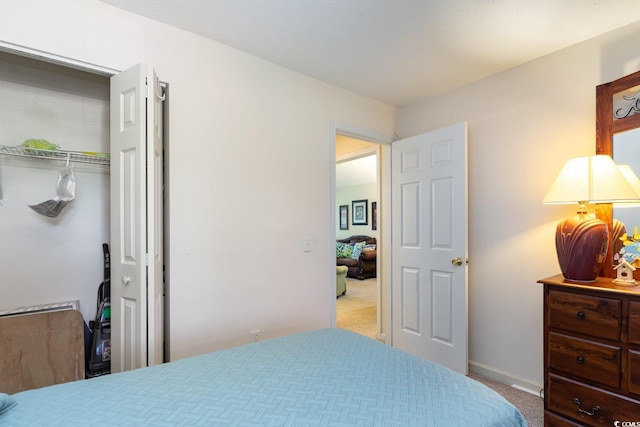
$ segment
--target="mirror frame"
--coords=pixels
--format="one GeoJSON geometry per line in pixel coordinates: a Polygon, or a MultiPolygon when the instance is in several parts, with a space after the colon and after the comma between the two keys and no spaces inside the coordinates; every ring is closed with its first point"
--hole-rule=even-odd
{"type": "MultiPolygon", "coordinates": [[[[640,127],[640,111],[622,118],[614,120],[613,105],[615,95],[629,89],[640,85],[640,71],[601,85],[596,86],[596,154],[607,154],[613,157],[613,138],[615,134],[640,127]]],[[[614,235],[612,231],[613,219],[613,211],[612,204],[596,204],[596,216],[608,225],[610,237],[614,235]]],[[[600,275],[606,277],[615,277],[613,258],[613,238],[610,238],[607,256],[600,275]]],[[[640,268],[634,272],[634,278],[640,279],[640,268]]],[[[640,104],[635,107],[640,108],[640,104]]]]}

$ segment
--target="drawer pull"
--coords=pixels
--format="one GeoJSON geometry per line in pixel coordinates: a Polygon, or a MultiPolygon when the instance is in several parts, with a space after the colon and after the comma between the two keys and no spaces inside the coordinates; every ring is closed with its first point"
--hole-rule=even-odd
{"type": "Polygon", "coordinates": [[[593,407],[591,411],[585,410],[581,408],[581,403],[579,399],[580,398],[574,397],[573,401],[578,407],[578,411],[583,414],[590,416],[594,416],[596,412],[600,411],[600,407],[598,406],[593,407]]]}
{"type": "Polygon", "coordinates": [[[576,360],[578,364],[583,364],[585,360],[583,356],[578,356],[576,360]]]}
{"type": "Polygon", "coordinates": [[[585,313],[581,311],[577,313],[577,317],[582,320],[585,318],[585,313]]]}

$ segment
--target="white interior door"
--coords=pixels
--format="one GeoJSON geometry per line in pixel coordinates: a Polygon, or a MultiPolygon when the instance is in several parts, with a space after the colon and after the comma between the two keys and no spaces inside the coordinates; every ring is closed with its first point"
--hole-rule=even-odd
{"type": "Polygon", "coordinates": [[[449,367],[466,375],[468,369],[467,284],[467,154],[467,135],[466,122],[445,128],[392,143],[392,340],[394,346],[449,367]]]}
{"type": "Polygon", "coordinates": [[[111,78],[111,257],[112,351],[111,368],[112,372],[124,371],[162,362],[163,330],[162,217],[162,124],[160,90],[157,78],[153,69],[144,65],[138,65],[111,78]]]}

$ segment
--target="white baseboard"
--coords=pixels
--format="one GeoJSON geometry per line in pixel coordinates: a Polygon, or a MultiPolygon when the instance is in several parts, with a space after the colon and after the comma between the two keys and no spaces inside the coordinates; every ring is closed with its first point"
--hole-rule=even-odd
{"type": "Polygon", "coordinates": [[[509,385],[515,388],[538,396],[542,396],[543,390],[543,384],[527,379],[515,376],[506,372],[498,370],[492,367],[473,361],[469,361],[469,370],[472,372],[498,382],[509,385]]]}

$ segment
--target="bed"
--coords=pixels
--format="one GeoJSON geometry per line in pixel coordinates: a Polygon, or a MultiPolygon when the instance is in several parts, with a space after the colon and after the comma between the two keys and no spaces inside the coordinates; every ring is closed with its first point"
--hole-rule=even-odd
{"type": "Polygon", "coordinates": [[[436,364],[349,331],[333,328],[299,333],[146,368],[25,391],[10,395],[0,395],[0,426],[90,426],[94,425],[167,426],[205,426],[226,425],[249,426],[491,426],[515,427],[527,425],[521,413],[501,396],[481,383],[436,364]]]}

